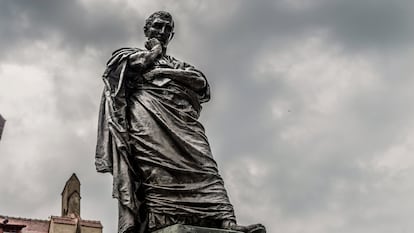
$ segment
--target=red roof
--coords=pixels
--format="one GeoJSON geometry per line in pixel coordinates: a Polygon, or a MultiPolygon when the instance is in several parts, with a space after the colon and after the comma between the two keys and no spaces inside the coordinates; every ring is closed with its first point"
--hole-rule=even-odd
{"type": "Polygon", "coordinates": [[[9,220],[6,225],[23,225],[27,226],[22,229],[22,233],[48,233],[49,227],[49,221],[47,220],[33,219],[26,218],[14,217],[0,215],[0,222],[4,222],[2,221],[7,218],[9,220]]]}
{"type": "MultiPolygon", "coordinates": [[[[78,220],[77,218],[73,218],[68,216],[60,217],[62,216],[50,216],[50,220],[30,219],[29,218],[13,217],[0,215],[0,224],[6,218],[9,220],[7,225],[22,225],[27,226],[22,229],[21,233],[48,233],[49,229],[50,221],[61,224],[76,225],[78,220]]],[[[103,228],[100,221],[88,220],[79,219],[79,222],[81,226],[97,228],[103,228]]]]}

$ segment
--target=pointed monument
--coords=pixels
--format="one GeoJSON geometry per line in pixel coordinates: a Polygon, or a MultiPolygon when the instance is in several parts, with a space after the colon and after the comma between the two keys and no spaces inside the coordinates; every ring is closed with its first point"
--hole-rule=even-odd
{"type": "Polygon", "coordinates": [[[80,202],[81,198],[80,193],[80,182],[78,178],[74,172],[66,183],[62,192],[62,205],[61,216],[51,216],[49,229],[48,233],[102,233],[102,226],[99,221],[87,220],[82,219],[80,215],[80,202]]]}
{"type": "Polygon", "coordinates": [[[80,215],[80,182],[75,173],[72,174],[72,175],[66,183],[61,195],[62,195],[62,212],[61,216],[78,217],[79,219],[80,215]]]}

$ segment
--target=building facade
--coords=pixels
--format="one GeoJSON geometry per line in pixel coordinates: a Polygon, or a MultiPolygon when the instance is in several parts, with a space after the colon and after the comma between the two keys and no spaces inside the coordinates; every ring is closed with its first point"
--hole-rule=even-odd
{"type": "Polygon", "coordinates": [[[80,202],[81,198],[80,193],[80,183],[75,173],[73,174],[66,183],[62,193],[62,212],[61,216],[51,216],[48,220],[34,219],[1,215],[0,216],[0,233],[102,233],[103,228],[100,221],[92,220],[85,220],[80,217],[80,202]]]}

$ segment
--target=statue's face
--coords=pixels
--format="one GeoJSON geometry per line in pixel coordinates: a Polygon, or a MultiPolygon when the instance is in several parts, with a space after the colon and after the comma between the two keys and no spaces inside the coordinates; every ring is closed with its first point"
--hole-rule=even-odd
{"type": "Polygon", "coordinates": [[[159,40],[164,46],[166,46],[171,38],[171,36],[173,32],[173,25],[171,21],[160,18],[155,18],[152,22],[145,35],[149,38],[147,39],[155,38],[159,40]]]}

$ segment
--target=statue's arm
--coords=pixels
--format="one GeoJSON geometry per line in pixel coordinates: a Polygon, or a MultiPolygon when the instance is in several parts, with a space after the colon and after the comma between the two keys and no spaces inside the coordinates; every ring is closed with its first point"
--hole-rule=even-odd
{"type": "Polygon", "coordinates": [[[156,68],[144,74],[144,78],[148,79],[146,80],[151,80],[156,77],[161,76],[166,76],[178,82],[180,82],[188,86],[197,91],[203,89],[207,84],[205,77],[199,72],[191,70],[176,69],[168,68],[156,68]]]}

